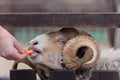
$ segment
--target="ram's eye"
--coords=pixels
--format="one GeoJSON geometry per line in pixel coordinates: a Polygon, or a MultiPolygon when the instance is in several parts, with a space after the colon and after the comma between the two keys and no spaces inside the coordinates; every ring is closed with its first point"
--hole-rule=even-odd
{"type": "Polygon", "coordinates": [[[57,41],[61,44],[65,44],[65,40],[64,39],[60,39],[57,41]]]}

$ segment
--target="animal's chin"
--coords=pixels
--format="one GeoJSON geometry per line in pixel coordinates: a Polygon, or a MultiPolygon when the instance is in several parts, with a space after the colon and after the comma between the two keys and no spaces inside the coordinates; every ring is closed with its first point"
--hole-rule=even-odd
{"type": "Polygon", "coordinates": [[[43,61],[43,55],[41,54],[34,53],[29,56],[28,57],[29,60],[33,63],[39,63],[43,61]]]}

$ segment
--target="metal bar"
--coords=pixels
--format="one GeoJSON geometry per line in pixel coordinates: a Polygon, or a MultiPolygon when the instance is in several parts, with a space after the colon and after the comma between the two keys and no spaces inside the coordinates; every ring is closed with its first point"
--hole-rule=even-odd
{"type": "Polygon", "coordinates": [[[90,26],[95,27],[97,26],[109,28],[107,27],[119,27],[120,23],[120,14],[114,13],[96,13],[84,14],[74,13],[76,14],[72,13],[71,14],[69,13],[47,13],[31,14],[19,14],[21,13],[17,14],[17,13],[15,14],[0,14],[0,25],[4,25],[17,26],[15,27],[22,26],[20,27],[25,26],[44,27],[48,26],[50,27],[54,26],[55,28],[55,26],[62,27],[85,27],[90,26]]]}

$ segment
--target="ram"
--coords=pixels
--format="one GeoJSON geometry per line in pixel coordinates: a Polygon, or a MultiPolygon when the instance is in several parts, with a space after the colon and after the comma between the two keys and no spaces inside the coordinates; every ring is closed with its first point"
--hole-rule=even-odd
{"type": "Polygon", "coordinates": [[[17,69],[18,64],[21,62],[22,62],[28,65],[38,73],[38,74],[41,79],[42,80],[47,80],[49,77],[49,71],[51,70],[58,69],[62,69],[75,70],[76,72],[76,79],[81,80],[89,80],[91,75],[91,71],[94,70],[118,70],[119,68],[120,62],[119,64],[120,58],[119,50],[116,51],[112,50],[111,52],[105,53],[100,54],[100,50],[98,45],[91,35],[83,31],[79,31],[73,28],[62,28],[62,29],[55,31],[51,31],[38,36],[29,42],[29,48],[27,49],[31,49],[35,51],[24,59],[19,61],[15,61],[14,66],[13,64],[13,69],[17,69]]]}

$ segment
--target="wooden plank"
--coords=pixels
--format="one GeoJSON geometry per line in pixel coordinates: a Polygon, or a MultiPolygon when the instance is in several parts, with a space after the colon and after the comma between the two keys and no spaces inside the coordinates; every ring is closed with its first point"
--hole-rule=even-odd
{"type": "Polygon", "coordinates": [[[24,12],[112,12],[114,11],[113,8],[115,0],[51,0],[51,2],[48,0],[18,0],[20,1],[16,0],[0,0],[0,12],[19,12],[17,13],[24,12]]]}
{"type": "Polygon", "coordinates": [[[47,26],[52,27],[52,26],[56,27],[54,26],[63,27],[82,27],[80,26],[85,27],[90,26],[95,27],[97,26],[109,28],[107,27],[115,27],[120,25],[120,14],[114,13],[92,13],[88,14],[74,13],[47,13],[31,14],[22,14],[18,13],[20,14],[0,14],[0,25],[6,25],[19,27],[19,26],[23,27],[21,26],[32,26],[37,27],[37,26],[41,27],[45,27],[47,26]]]}
{"type": "Polygon", "coordinates": [[[118,71],[114,71],[110,70],[111,71],[107,70],[106,71],[104,70],[95,70],[92,72],[92,76],[90,80],[119,80],[119,72],[118,71]]]}
{"type": "Polygon", "coordinates": [[[114,40],[114,48],[119,49],[120,47],[120,28],[116,28],[115,34],[114,37],[115,37],[114,40]]]}

